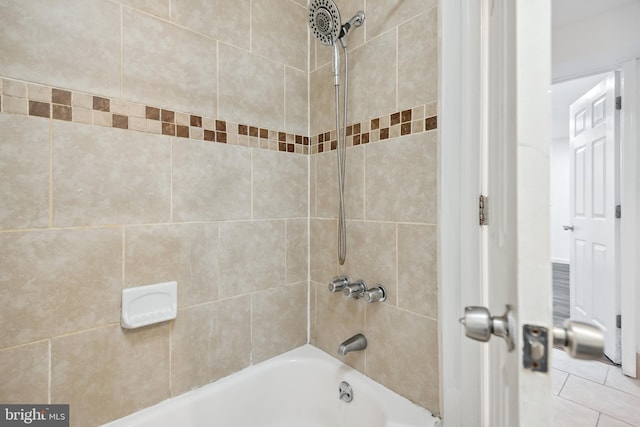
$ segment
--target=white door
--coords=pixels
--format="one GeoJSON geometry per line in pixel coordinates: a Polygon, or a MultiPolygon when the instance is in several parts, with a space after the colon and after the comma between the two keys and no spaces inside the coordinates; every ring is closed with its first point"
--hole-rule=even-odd
{"type": "Polygon", "coordinates": [[[616,73],[612,72],[570,106],[570,161],[571,193],[570,214],[571,221],[570,272],[570,307],[572,319],[593,323],[600,327],[605,336],[605,354],[616,363],[620,363],[620,331],[616,326],[616,315],[620,314],[619,286],[619,275],[617,265],[619,222],[616,218],[616,207],[619,203],[618,157],[619,115],[615,105],[618,87],[616,73]]]}
{"type": "Polygon", "coordinates": [[[488,211],[488,224],[485,228],[485,286],[488,306],[493,315],[502,315],[508,303],[513,311],[515,349],[508,351],[504,341],[495,337],[489,341],[485,381],[488,387],[486,427],[551,426],[551,368],[544,372],[523,368],[524,342],[523,329],[527,324],[549,332],[547,357],[542,362],[547,362],[552,344],[551,271],[549,251],[549,198],[550,84],[550,2],[525,0],[487,0],[487,53],[485,90],[486,156],[485,170],[488,211]]]}

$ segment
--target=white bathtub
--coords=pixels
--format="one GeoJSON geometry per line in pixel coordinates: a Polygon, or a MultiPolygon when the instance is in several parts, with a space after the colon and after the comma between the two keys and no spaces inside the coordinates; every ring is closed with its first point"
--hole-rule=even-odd
{"type": "Polygon", "coordinates": [[[111,427],[201,427],[205,426],[238,427],[439,427],[441,422],[424,409],[414,404],[311,345],[306,345],[234,374],[214,383],[184,394],[105,425],[111,427]],[[353,399],[349,404],[339,399],[339,384],[346,380],[353,389],[353,399]]]}

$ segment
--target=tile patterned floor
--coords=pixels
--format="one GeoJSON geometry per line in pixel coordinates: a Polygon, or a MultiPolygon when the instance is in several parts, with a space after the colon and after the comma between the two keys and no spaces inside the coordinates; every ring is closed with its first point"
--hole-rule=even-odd
{"type": "Polygon", "coordinates": [[[553,348],[553,390],[552,407],[554,419],[553,427],[640,427],[640,380],[634,380],[623,375],[619,367],[595,361],[584,361],[572,359],[564,352],[553,348]]]}

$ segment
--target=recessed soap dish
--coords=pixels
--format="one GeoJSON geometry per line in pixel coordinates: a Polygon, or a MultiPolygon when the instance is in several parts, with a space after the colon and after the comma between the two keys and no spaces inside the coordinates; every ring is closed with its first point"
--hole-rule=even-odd
{"type": "Polygon", "coordinates": [[[177,318],[177,281],[169,282],[123,289],[122,294],[122,303],[121,326],[127,329],[133,329],[177,318]]]}

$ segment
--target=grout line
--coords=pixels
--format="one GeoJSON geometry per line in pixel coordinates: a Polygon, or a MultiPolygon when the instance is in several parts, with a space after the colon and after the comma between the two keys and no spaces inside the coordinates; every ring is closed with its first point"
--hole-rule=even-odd
{"type": "Polygon", "coordinates": [[[48,341],[48,359],[49,363],[48,370],[48,397],[47,395],[48,403],[51,404],[52,402],[52,339],[50,338],[46,341],[48,341]]]}
{"type": "Polygon", "coordinates": [[[255,186],[254,179],[254,148],[250,148],[250,183],[251,181],[250,196],[251,203],[250,210],[250,220],[254,221],[254,184],[255,186]]]}
{"type": "MultiPolygon", "coordinates": [[[[560,396],[568,380],[570,375],[572,374],[568,373],[566,374],[568,374],[565,378],[558,392],[557,396],[560,396]]],[[[560,371],[563,372],[565,371],[560,371]]]]}
{"type": "Polygon", "coordinates": [[[53,137],[53,121],[52,117],[49,121],[49,186],[49,201],[48,205],[49,209],[49,228],[52,228],[54,224],[54,180],[53,176],[54,170],[53,164],[54,158],[53,152],[54,150],[53,137]]]}
{"type": "Polygon", "coordinates": [[[216,40],[216,117],[220,117],[220,42],[216,40]]]}
{"type": "Polygon", "coordinates": [[[124,94],[124,6],[120,4],[120,97],[123,98],[124,94]]]}
{"type": "Polygon", "coordinates": [[[121,272],[122,270],[121,281],[121,289],[125,289],[126,277],[126,228],[123,224],[122,229],[122,235],[121,233],[122,239],[122,252],[121,256],[122,260],[122,267],[121,272]]]}
{"type": "Polygon", "coordinates": [[[170,223],[175,223],[174,218],[174,193],[173,195],[174,187],[174,147],[175,139],[172,139],[169,144],[170,164],[170,175],[169,180],[170,200],[169,213],[170,223]]]}
{"type": "Polygon", "coordinates": [[[396,223],[395,230],[395,260],[395,306],[400,309],[399,300],[399,224],[396,223]]]}
{"type": "MultiPolygon", "coordinates": [[[[168,342],[169,349],[169,376],[168,380],[169,388],[169,396],[174,398],[173,389],[172,379],[173,357],[173,334],[174,322],[170,322],[169,327],[169,344],[168,342]]],[[[177,312],[176,315],[177,317],[177,312]]]]}
{"type": "Polygon", "coordinates": [[[398,111],[399,103],[399,25],[394,29],[396,29],[395,34],[395,78],[395,110],[398,111]]]}

